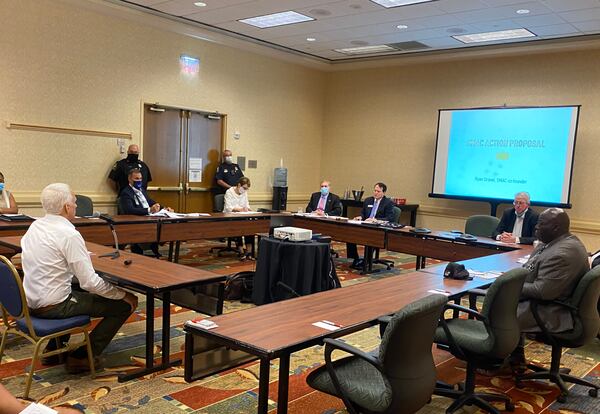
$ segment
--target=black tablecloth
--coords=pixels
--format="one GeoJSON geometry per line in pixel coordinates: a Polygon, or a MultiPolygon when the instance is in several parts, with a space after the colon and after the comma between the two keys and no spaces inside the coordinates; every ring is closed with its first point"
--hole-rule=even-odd
{"type": "Polygon", "coordinates": [[[330,244],[312,241],[302,242],[292,242],[271,238],[262,238],[259,245],[259,252],[254,283],[252,299],[255,304],[260,305],[277,301],[300,295],[305,295],[331,289],[340,285],[330,255],[330,244]]]}

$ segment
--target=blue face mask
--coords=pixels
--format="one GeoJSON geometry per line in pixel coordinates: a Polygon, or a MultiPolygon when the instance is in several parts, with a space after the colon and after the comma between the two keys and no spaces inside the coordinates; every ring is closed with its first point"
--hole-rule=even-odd
{"type": "Polygon", "coordinates": [[[0,192],[4,190],[5,184],[6,183],[0,183],[0,192]]]}
{"type": "Polygon", "coordinates": [[[327,187],[321,187],[320,191],[322,195],[327,195],[329,192],[329,188],[327,187]]]}
{"type": "Polygon", "coordinates": [[[134,188],[135,188],[139,190],[143,189],[142,188],[142,181],[134,181],[133,184],[134,188]]]}

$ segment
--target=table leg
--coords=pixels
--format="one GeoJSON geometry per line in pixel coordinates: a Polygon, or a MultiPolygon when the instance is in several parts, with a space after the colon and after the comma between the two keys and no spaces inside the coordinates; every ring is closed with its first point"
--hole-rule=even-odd
{"type": "Polygon", "coordinates": [[[416,256],[415,269],[416,270],[420,270],[421,268],[421,256],[416,256]]]}
{"type": "Polygon", "coordinates": [[[412,227],[416,227],[417,210],[416,209],[412,211],[411,212],[410,224],[412,227]]]}
{"type": "Polygon", "coordinates": [[[288,406],[289,373],[290,359],[290,354],[285,354],[280,357],[279,372],[278,396],[277,407],[277,414],[287,414],[288,406]]]}
{"type": "Polygon", "coordinates": [[[175,244],[175,253],[174,262],[178,264],[180,251],[180,246],[181,242],[179,241],[178,240],[175,244]]]}
{"type": "Polygon", "coordinates": [[[258,403],[258,407],[257,414],[267,414],[268,410],[269,383],[270,367],[270,363],[269,359],[265,358],[261,358],[260,362],[259,383],[258,403]]]}
{"type": "Polygon", "coordinates": [[[154,291],[149,289],[146,293],[146,321],[145,360],[146,366],[140,370],[124,374],[118,375],[118,382],[124,382],[147,375],[151,373],[163,370],[180,363],[180,360],[169,361],[170,351],[169,340],[170,342],[170,292],[163,293],[163,312],[162,335],[162,362],[158,365],[154,366],[154,291]]]}
{"type": "Polygon", "coordinates": [[[162,365],[165,367],[169,366],[170,348],[170,292],[167,291],[163,293],[163,304],[162,337],[162,365]]]}
{"type": "Polygon", "coordinates": [[[174,246],[174,242],[172,240],[170,243],[169,241],[169,246],[168,261],[173,261],[174,246]]]}

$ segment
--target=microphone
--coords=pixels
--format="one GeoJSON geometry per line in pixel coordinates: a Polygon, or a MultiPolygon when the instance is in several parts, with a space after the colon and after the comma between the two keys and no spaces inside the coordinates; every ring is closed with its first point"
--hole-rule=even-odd
{"type": "Polygon", "coordinates": [[[105,213],[103,213],[98,215],[98,219],[99,218],[107,222],[111,230],[114,242],[115,247],[115,251],[110,253],[104,254],[97,257],[109,257],[113,260],[118,258],[120,255],[118,240],[116,231],[114,227],[115,222],[111,216],[105,213]]]}

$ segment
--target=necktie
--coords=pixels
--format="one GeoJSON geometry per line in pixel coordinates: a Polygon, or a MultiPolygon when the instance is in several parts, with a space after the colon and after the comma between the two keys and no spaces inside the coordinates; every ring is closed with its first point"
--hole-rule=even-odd
{"type": "Polygon", "coordinates": [[[318,210],[325,210],[325,205],[327,197],[328,196],[321,196],[320,199],[317,209],[318,210]]]}
{"type": "Polygon", "coordinates": [[[377,208],[378,210],[379,200],[375,200],[375,203],[374,201],[373,206],[369,216],[369,218],[374,218],[376,216],[377,208]]]}

